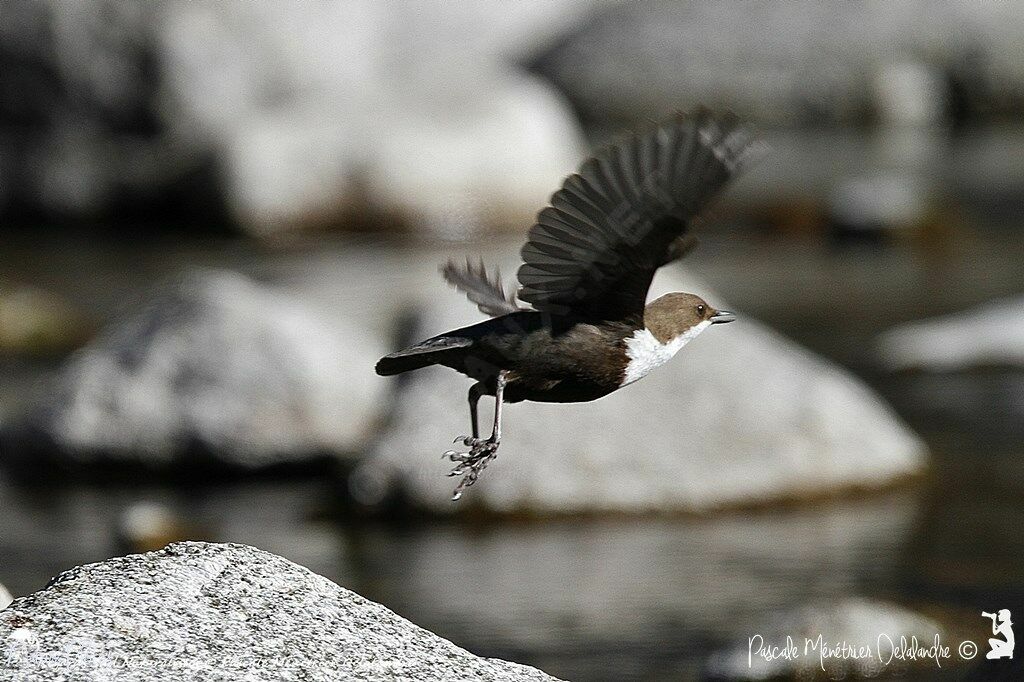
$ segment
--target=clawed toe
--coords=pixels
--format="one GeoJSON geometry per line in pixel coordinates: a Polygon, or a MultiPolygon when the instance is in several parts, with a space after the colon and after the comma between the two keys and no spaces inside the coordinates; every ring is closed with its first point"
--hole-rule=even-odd
{"type": "Polygon", "coordinates": [[[495,378],[494,385],[495,409],[493,430],[490,437],[485,440],[476,437],[479,432],[476,410],[477,401],[485,390],[485,386],[479,383],[470,389],[469,398],[473,436],[459,436],[453,442],[462,444],[469,449],[464,452],[449,450],[442,456],[457,465],[448,474],[452,477],[462,477],[451,498],[453,502],[459,500],[466,488],[474,484],[481,473],[496,455],[501,435],[501,411],[503,400],[503,392],[508,380],[508,370],[500,370],[495,378]]]}
{"type": "Polygon", "coordinates": [[[456,463],[455,467],[449,472],[448,476],[452,477],[463,476],[461,480],[454,491],[451,500],[456,501],[460,499],[465,489],[475,483],[481,473],[496,455],[499,443],[493,439],[482,439],[470,437],[459,437],[454,442],[462,441],[470,450],[466,452],[459,452],[452,450],[446,451],[441,457],[456,463]]]}

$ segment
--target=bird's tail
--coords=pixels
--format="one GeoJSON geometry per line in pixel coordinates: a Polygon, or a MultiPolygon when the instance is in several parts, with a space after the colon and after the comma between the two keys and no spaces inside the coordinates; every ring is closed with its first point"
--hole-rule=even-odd
{"type": "Polygon", "coordinates": [[[454,352],[467,347],[472,344],[471,340],[466,338],[449,336],[437,336],[407,348],[388,355],[380,359],[375,366],[376,374],[383,376],[390,376],[441,363],[454,352]]]}

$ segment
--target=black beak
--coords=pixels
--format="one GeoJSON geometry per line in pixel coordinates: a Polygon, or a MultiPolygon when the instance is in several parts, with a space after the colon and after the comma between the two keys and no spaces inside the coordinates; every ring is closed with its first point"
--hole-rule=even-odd
{"type": "Polygon", "coordinates": [[[720,310],[710,317],[709,320],[714,324],[731,322],[736,320],[736,315],[730,311],[720,310]]]}

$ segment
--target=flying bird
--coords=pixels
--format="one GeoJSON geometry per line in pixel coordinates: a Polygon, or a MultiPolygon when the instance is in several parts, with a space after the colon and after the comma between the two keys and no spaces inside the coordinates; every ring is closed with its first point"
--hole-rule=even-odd
{"type": "Polygon", "coordinates": [[[460,267],[451,262],[442,268],[443,276],[492,319],[433,337],[380,359],[375,367],[379,375],[393,375],[433,365],[450,367],[476,381],[468,390],[472,435],[456,437],[468,450],[443,454],[456,465],[448,475],[462,477],[451,498],[457,501],[497,454],[501,438],[502,404],[524,401],[569,403],[595,400],[637,381],[673,357],[687,343],[711,325],[733,321],[735,316],[690,293],[669,293],[647,304],[646,297],[656,270],[686,253],[696,243],[688,229],[695,216],[746,164],[761,145],[733,115],[715,115],[704,108],[635,134],[595,154],[562,183],[529,231],[518,272],[519,290],[506,295],[499,276],[491,277],[482,263],[460,267]],[[484,395],[496,398],[491,436],[480,437],[477,405],[484,395]]]}

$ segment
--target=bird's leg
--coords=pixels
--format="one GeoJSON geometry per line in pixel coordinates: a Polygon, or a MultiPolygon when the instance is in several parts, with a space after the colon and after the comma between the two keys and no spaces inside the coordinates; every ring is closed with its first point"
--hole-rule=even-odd
{"type": "Polygon", "coordinates": [[[470,446],[479,439],[478,412],[478,402],[484,391],[484,385],[481,383],[477,383],[470,387],[468,394],[468,400],[470,409],[471,429],[472,436],[459,436],[454,442],[462,441],[464,445],[470,446]]]}
{"type": "Polygon", "coordinates": [[[465,489],[475,483],[480,474],[495,456],[500,442],[503,392],[507,382],[507,371],[501,370],[496,378],[494,423],[491,436],[485,440],[479,439],[476,412],[476,406],[483,389],[481,384],[474,385],[470,390],[469,397],[473,430],[473,437],[457,437],[456,442],[460,440],[471,450],[465,452],[447,451],[444,456],[457,464],[448,476],[463,476],[452,496],[453,501],[460,499],[465,489]]]}

